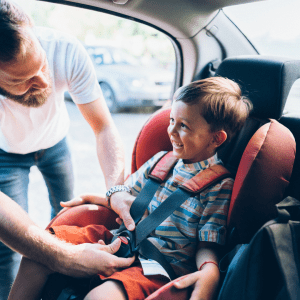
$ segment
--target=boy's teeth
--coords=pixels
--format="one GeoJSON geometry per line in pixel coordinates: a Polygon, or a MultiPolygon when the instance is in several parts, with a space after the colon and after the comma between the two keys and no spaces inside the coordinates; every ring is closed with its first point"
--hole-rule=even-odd
{"type": "Polygon", "coordinates": [[[173,142],[173,146],[176,148],[179,148],[183,146],[182,144],[177,143],[173,142]]]}

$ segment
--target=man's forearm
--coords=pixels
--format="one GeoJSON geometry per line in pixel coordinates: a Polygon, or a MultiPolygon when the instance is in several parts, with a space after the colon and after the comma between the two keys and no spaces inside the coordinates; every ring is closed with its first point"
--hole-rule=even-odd
{"type": "Polygon", "coordinates": [[[122,184],[124,183],[124,177],[125,159],[124,148],[119,134],[114,124],[110,125],[112,126],[108,126],[96,135],[97,153],[101,168],[104,174],[107,189],[115,185],[122,184]]]}
{"type": "MultiPolygon", "coordinates": [[[[45,265],[54,271],[60,271],[64,268],[61,264],[61,254],[71,246],[59,240],[43,229],[39,227],[31,220],[26,212],[17,204],[4,194],[0,192],[0,240],[12,249],[29,258],[45,265]]],[[[64,264],[69,263],[65,261],[64,264]]]]}
{"type": "Polygon", "coordinates": [[[108,189],[112,186],[119,184],[123,184],[124,180],[125,157],[123,143],[107,107],[104,97],[100,96],[99,98],[91,102],[85,104],[77,105],[80,111],[93,130],[96,138],[97,153],[101,168],[105,178],[106,188],[108,189]]]}

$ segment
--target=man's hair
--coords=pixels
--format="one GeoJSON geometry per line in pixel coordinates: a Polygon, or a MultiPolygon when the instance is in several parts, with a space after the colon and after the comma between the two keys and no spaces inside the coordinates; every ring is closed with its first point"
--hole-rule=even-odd
{"type": "Polygon", "coordinates": [[[247,98],[243,96],[239,85],[233,81],[222,77],[212,77],[205,79],[196,81],[189,84],[178,89],[174,95],[174,101],[181,101],[189,105],[198,105],[200,113],[209,125],[212,132],[223,130],[227,133],[227,140],[229,141],[236,132],[242,128],[252,108],[252,103],[247,98]]]}
{"type": "Polygon", "coordinates": [[[15,4],[9,1],[4,0],[0,0],[0,62],[8,62],[16,58],[18,54],[19,54],[25,51],[27,45],[30,44],[30,40],[25,32],[26,27],[33,27],[33,22],[29,16],[20,8],[15,4]]]}

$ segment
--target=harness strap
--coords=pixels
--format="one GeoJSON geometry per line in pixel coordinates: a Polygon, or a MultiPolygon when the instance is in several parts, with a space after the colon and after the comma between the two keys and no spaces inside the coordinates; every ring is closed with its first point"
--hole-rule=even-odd
{"type": "MultiPolygon", "coordinates": [[[[226,168],[221,165],[215,165],[202,171],[182,185],[179,185],[176,191],[171,194],[163,203],[141,222],[139,222],[161,183],[164,182],[169,172],[177,161],[172,152],[168,152],[162,157],[150,171],[148,176],[149,178],[145,186],[136,198],[131,207],[130,213],[137,225],[136,228],[136,243],[135,247],[139,248],[139,252],[147,258],[155,260],[162,265],[172,279],[176,278],[174,271],[163,255],[151,242],[146,239],[148,235],[166,219],[191,196],[199,193],[223,179],[230,176],[230,172],[226,168]]],[[[126,229],[123,223],[117,232],[121,232],[126,229]]]]}
{"type": "Polygon", "coordinates": [[[165,257],[148,239],[144,239],[141,243],[140,246],[139,253],[143,255],[144,257],[148,259],[152,259],[158,262],[165,270],[168,274],[172,281],[173,280],[177,278],[177,277],[172,267],[165,257]]]}
{"type": "MultiPolygon", "coordinates": [[[[130,210],[130,214],[132,217],[136,225],[139,222],[146,210],[155,193],[160,185],[160,182],[153,180],[149,179],[143,189],[140,192],[133,203],[132,204],[130,210]]],[[[127,230],[123,222],[117,231],[117,233],[123,232],[121,231],[127,230]]]]}
{"type": "MultiPolygon", "coordinates": [[[[204,189],[221,180],[222,179],[230,176],[230,172],[222,165],[214,165],[200,172],[182,185],[178,186],[192,193],[196,194],[200,192],[204,189]]],[[[168,174],[172,168],[178,160],[174,155],[172,151],[165,154],[152,168],[149,173],[148,177],[153,179],[161,183],[164,182],[168,174]]]]}
{"type": "MultiPolygon", "coordinates": [[[[165,179],[175,163],[179,160],[173,156],[173,152],[168,152],[162,156],[157,162],[157,163],[153,165],[149,172],[148,177],[149,179],[142,190],[140,192],[133,203],[130,209],[130,213],[136,225],[139,222],[147,208],[155,193],[160,185],[165,179]]],[[[119,233],[126,229],[126,228],[123,222],[120,227],[116,232],[119,233]]]]}
{"type": "Polygon", "coordinates": [[[202,171],[192,178],[192,181],[190,185],[190,180],[185,184],[179,186],[176,191],[171,194],[165,201],[160,204],[158,208],[154,210],[151,214],[136,226],[136,246],[145,238],[158,226],[166,219],[192,195],[200,193],[206,189],[211,185],[220,181],[220,180],[230,176],[230,173],[227,169],[220,165],[215,165],[210,168],[206,169],[202,171]]]}
{"type": "Polygon", "coordinates": [[[174,156],[172,151],[170,151],[163,155],[158,162],[150,169],[148,177],[158,181],[161,183],[164,182],[168,174],[172,168],[178,160],[175,156],[174,156]]]}

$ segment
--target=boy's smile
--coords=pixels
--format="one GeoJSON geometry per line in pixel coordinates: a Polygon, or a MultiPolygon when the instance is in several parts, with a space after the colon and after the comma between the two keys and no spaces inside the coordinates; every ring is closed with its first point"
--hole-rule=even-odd
{"type": "Polygon", "coordinates": [[[211,131],[209,124],[206,121],[201,115],[199,105],[188,105],[181,101],[173,101],[170,117],[170,123],[168,130],[169,137],[173,147],[173,154],[178,158],[183,159],[185,163],[192,163],[202,161],[207,159],[214,155],[217,147],[215,141],[215,133],[211,131]]]}

